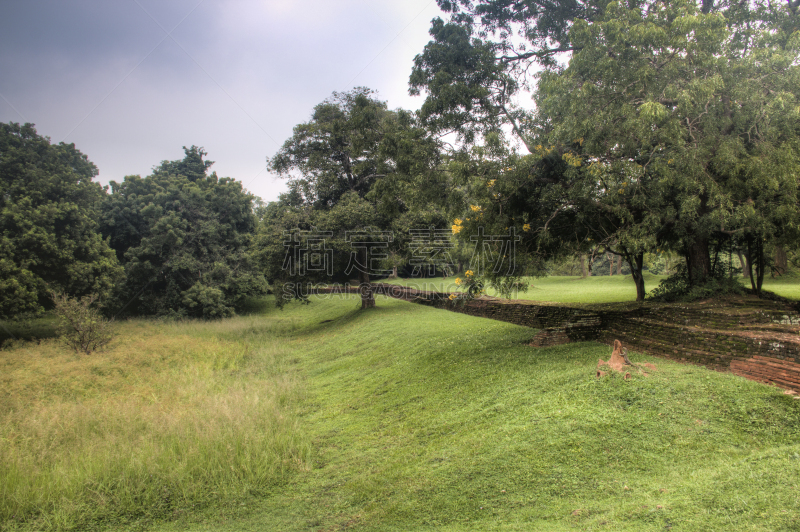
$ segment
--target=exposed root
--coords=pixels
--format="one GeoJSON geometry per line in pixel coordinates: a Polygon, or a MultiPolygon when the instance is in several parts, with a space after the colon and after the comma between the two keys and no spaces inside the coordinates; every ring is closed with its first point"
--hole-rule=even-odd
{"type": "Polygon", "coordinates": [[[633,364],[627,356],[627,349],[623,347],[619,340],[615,340],[612,354],[608,361],[604,361],[603,359],[599,359],[596,370],[596,377],[599,378],[607,374],[607,371],[602,370],[601,367],[621,373],[624,373],[623,380],[630,380],[631,374],[628,370],[636,368],[638,374],[645,376],[649,375],[642,369],[642,366],[646,367],[652,371],[656,369],[654,365],[649,363],[645,363],[641,365],[633,364]]]}

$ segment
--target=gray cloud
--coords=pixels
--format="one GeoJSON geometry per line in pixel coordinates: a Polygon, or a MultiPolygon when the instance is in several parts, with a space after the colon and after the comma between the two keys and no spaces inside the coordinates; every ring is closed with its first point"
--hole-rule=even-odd
{"type": "Polygon", "coordinates": [[[308,119],[313,107],[334,92],[369,85],[392,107],[417,108],[421,102],[407,95],[407,81],[413,58],[428,40],[429,20],[439,14],[434,0],[368,0],[244,1],[156,1],[146,0],[94,1],[36,1],[4,3],[0,29],[0,121],[28,121],[36,123],[38,132],[57,141],[73,142],[100,168],[100,181],[121,180],[125,174],[146,174],[162,160],[181,158],[183,145],[204,145],[218,174],[238,178],[252,191],[267,200],[275,199],[285,185],[266,172],[266,161],[291,133],[293,126],[308,119]]]}

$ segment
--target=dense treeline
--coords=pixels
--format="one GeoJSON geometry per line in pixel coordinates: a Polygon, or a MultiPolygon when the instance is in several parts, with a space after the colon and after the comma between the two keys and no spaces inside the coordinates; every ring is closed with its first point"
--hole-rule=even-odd
{"type": "Polygon", "coordinates": [[[249,244],[256,229],[252,195],[244,191],[239,181],[207,173],[212,162],[204,160],[205,152],[195,146],[185,149],[184,160],[162,162],[148,177],[128,176],[120,183],[112,182],[106,191],[91,179],[98,174],[95,166],[72,145],[56,144],[37,134],[32,124],[2,124],[0,130],[0,173],[2,180],[0,221],[3,231],[0,264],[2,269],[0,315],[5,319],[34,315],[52,306],[51,292],[77,297],[93,294],[100,296],[108,313],[178,316],[221,317],[232,315],[248,296],[266,293],[265,277],[253,259],[249,244]]]}
{"type": "Polygon", "coordinates": [[[333,95],[318,105],[266,165],[288,181],[288,193],[264,206],[234,179],[217,177],[200,147],[186,148],[183,160],[161,162],[148,177],[130,176],[104,189],[92,181],[98,169],[72,145],[52,144],[29,124],[0,124],[1,318],[25,316],[47,308],[50,290],[75,296],[99,294],[110,312],[211,318],[231,315],[249,297],[274,289],[279,303],[306,296],[295,288],[309,282],[356,279],[363,285],[362,308],[374,306],[369,280],[404,269],[418,273],[471,269],[474,287],[489,283],[507,293],[522,275],[538,275],[579,256],[585,275],[587,258],[602,257],[609,269],[632,274],[639,299],[645,298],[643,270],[663,256],[680,257],[677,274],[661,292],[719,286],[733,264],[719,256],[738,257],[753,289],[759,291],[766,271],[783,272],[800,236],[800,66],[800,15],[797,3],[702,1],[567,2],[436,0],[448,17],[432,21],[430,42],[415,59],[409,91],[426,97],[419,112],[391,110],[367,87],[333,95]],[[530,111],[517,104],[529,89],[536,107],[530,111]]]}
{"type": "Polygon", "coordinates": [[[63,291],[75,296],[97,293],[108,297],[123,273],[108,243],[99,233],[99,217],[104,194],[100,185],[92,181],[98,170],[73,144],[52,145],[48,139],[38,135],[32,124],[12,124],[0,124],[0,265],[0,318],[8,319],[40,312],[49,301],[48,290],[63,291]]]}

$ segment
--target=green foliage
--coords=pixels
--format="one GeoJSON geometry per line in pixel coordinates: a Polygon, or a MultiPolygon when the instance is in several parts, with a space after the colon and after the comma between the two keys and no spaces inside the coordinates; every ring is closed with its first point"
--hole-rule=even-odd
{"type": "Polygon", "coordinates": [[[463,304],[484,294],[485,292],[485,283],[482,277],[478,276],[471,270],[466,270],[463,277],[456,277],[454,281],[455,285],[466,291],[463,294],[451,293],[449,297],[450,301],[454,303],[463,304]]]}
{"type": "Polygon", "coordinates": [[[54,304],[54,312],[58,319],[57,333],[65,344],[77,352],[88,355],[104,347],[112,341],[114,334],[111,324],[102,314],[95,305],[98,299],[96,294],[87,295],[79,299],[70,297],[63,293],[51,292],[51,296],[54,304]]]}
{"type": "Polygon", "coordinates": [[[676,267],[676,272],[660,282],[658,286],[648,295],[648,299],[654,301],[668,302],[683,301],[687,302],[732,294],[744,294],[745,290],[738,278],[729,276],[726,267],[719,267],[715,274],[701,284],[692,283],[689,277],[688,269],[685,264],[681,264],[676,267]]]}
{"type": "Polygon", "coordinates": [[[233,309],[225,304],[225,294],[221,289],[204,285],[201,283],[195,283],[187,290],[183,292],[183,303],[190,313],[195,312],[202,311],[202,317],[208,319],[213,319],[229,317],[234,314],[233,309]]]}
{"type": "Polygon", "coordinates": [[[116,292],[116,309],[134,314],[215,318],[230,316],[247,297],[265,293],[266,282],[248,248],[257,225],[253,210],[253,196],[243,190],[241,183],[229,178],[220,178],[214,173],[206,175],[210,162],[201,160],[206,152],[194,146],[185,149],[184,161],[165,161],[148,177],[127,176],[122,183],[111,182],[111,191],[103,206],[102,231],[109,239],[125,269],[126,278],[116,292]]]}
{"type": "Polygon", "coordinates": [[[78,297],[92,293],[107,296],[123,272],[113,252],[98,231],[99,206],[104,196],[101,186],[93,181],[98,169],[72,144],[51,144],[49,138],[38,135],[33,124],[10,124],[0,124],[0,238],[0,319],[11,319],[39,313],[49,304],[48,290],[62,291],[71,296],[78,297]]]}
{"type": "Polygon", "coordinates": [[[441,192],[441,185],[435,192],[431,192],[431,186],[419,187],[435,168],[438,161],[438,142],[415,123],[412,115],[405,111],[389,111],[385,103],[376,99],[372,90],[364,87],[359,87],[345,93],[335,93],[329,98],[315,107],[310,121],[295,126],[293,134],[268,162],[269,169],[289,179],[290,192],[283,197],[292,205],[306,204],[322,210],[334,207],[346,193],[354,193],[375,205],[381,215],[390,217],[405,211],[402,207],[427,190],[429,194],[441,192]]]}
{"type": "MultiPolygon", "coordinates": [[[[293,134],[267,163],[271,170],[288,179],[289,191],[276,202],[264,207],[256,240],[255,252],[275,289],[277,305],[282,306],[286,298],[307,301],[301,290],[292,290],[291,286],[304,286],[311,282],[345,281],[357,277],[361,283],[368,283],[371,275],[380,274],[380,258],[373,262],[364,246],[353,245],[353,237],[386,243],[378,252],[383,258],[393,256],[393,265],[401,264],[407,255],[408,231],[416,223],[424,220],[426,229],[435,224],[444,225],[447,221],[434,209],[427,209],[433,203],[439,203],[449,194],[448,182],[438,174],[439,142],[416,123],[409,112],[387,110],[386,103],[375,99],[373,90],[359,86],[348,93],[336,93],[315,107],[310,121],[295,126],[293,134]],[[330,268],[306,268],[310,241],[321,247],[325,260],[332,262],[330,268]]],[[[371,306],[375,299],[365,293],[365,308],[371,306]]]]}
{"type": "Polygon", "coordinates": [[[531,234],[522,247],[535,263],[581,252],[613,252],[624,256],[637,282],[638,299],[644,299],[643,255],[661,249],[685,256],[693,284],[702,284],[711,272],[710,248],[732,238],[756,242],[795,242],[800,216],[796,175],[800,166],[800,126],[797,12],[775,3],[681,2],[558,2],[554,3],[441,0],[438,5],[451,14],[449,21],[433,20],[431,41],[416,59],[410,82],[412,93],[428,92],[420,114],[435,131],[455,131],[468,143],[484,141],[479,153],[463,152],[454,157],[453,169],[494,188],[490,197],[474,187],[473,201],[482,208],[487,223],[503,228],[528,224],[531,234]],[[528,114],[512,107],[514,94],[530,85],[529,71],[534,62],[545,66],[535,89],[536,112],[528,114]],[[494,139],[506,123],[531,155],[499,154],[494,139]],[[566,66],[556,64],[560,52],[572,53],[566,66]],[[484,154],[491,153],[497,164],[488,164],[484,154]]]}

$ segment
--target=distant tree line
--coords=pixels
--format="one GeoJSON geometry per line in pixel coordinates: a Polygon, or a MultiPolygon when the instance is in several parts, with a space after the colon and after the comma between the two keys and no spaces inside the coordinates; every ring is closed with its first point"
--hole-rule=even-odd
{"type": "Polygon", "coordinates": [[[184,160],[162,162],[148,177],[128,176],[120,183],[112,182],[106,191],[92,179],[98,174],[95,166],[71,144],[54,145],[36,132],[32,124],[0,124],[0,225],[3,234],[0,249],[0,318],[9,319],[35,315],[52,306],[51,291],[75,297],[99,295],[108,313],[212,318],[232,315],[247,297],[264,294],[267,288],[263,273],[252,257],[249,245],[258,225],[253,209],[254,196],[244,191],[240,182],[208,172],[212,162],[204,160],[205,152],[196,146],[185,148],[184,160]]]}

